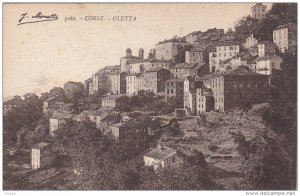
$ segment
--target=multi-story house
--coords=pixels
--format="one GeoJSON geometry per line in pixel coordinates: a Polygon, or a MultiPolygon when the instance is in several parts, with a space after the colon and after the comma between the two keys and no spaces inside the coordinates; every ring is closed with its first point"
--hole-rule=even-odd
{"type": "Polygon", "coordinates": [[[151,91],[155,93],[163,93],[165,90],[165,82],[171,77],[171,73],[167,70],[162,68],[154,68],[146,71],[145,76],[144,86],[143,89],[151,91]]]}
{"type": "Polygon", "coordinates": [[[261,57],[267,56],[271,56],[275,55],[277,47],[273,42],[269,41],[265,41],[261,42],[257,44],[258,50],[258,56],[261,57]]]}
{"type": "Polygon", "coordinates": [[[43,104],[43,113],[53,112],[52,111],[52,109],[56,108],[56,106],[63,105],[64,103],[63,99],[62,98],[58,96],[53,96],[55,97],[51,97],[44,101],[43,104]]]}
{"type": "Polygon", "coordinates": [[[219,67],[220,62],[231,58],[239,54],[240,50],[239,44],[235,42],[227,42],[225,43],[220,43],[219,45],[215,46],[214,51],[210,52],[209,53],[209,72],[212,73],[219,71],[220,71],[220,65],[219,67]]]}
{"type": "Polygon", "coordinates": [[[202,63],[189,64],[185,63],[183,63],[175,65],[175,67],[171,69],[171,72],[172,74],[175,78],[184,79],[188,76],[190,76],[195,77],[199,75],[203,75],[208,73],[208,64],[202,63]]]}
{"type": "Polygon", "coordinates": [[[130,120],[123,122],[111,125],[110,128],[112,136],[118,141],[120,145],[123,150],[123,153],[129,156],[138,154],[148,148],[148,124],[142,119],[130,119],[130,120]]]}
{"type": "Polygon", "coordinates": [[[31,152],[31,167],[32,169],[36,169],[44,167],[49,165],[55,160],[55,156],[54,153],[51,152],[51,146],[53,146],[49,143],[41,142],[32,147],[31,152]]]}
{"type": "Polygon", "coordinates": [[[124,95],[118,94],[120,95],[109,95],[101,99],[101,107],[109,108],[113,108],[117,109],[122,110],[126,108],[128,104],[128,97],[124,95]]]}
{"type": "Polygon", "coordinates": [[[200,78],[203,82],[205,87],[210,88],[212,91],[215,103],[214,102],[214,107],[221,112],[228,111],[240,107],[243,102],[248,101],[252,103],[257,103],[265,100],[266,90],[269,84],[268,76],[256,73],[252,71],[246,67],[239,67],[239,68],[223,72],[214,73],[200,78]]]}
{"type": "Polygon", "coordinates": [[[273,32],[273,41],[278,47],[281,53],[290,52],[294,53],[296,51],[297,43],[297,32],[296,25],[292,23],[288,23],[290,24],[281,25],[274,29],[273,32]]]}
{"type": "Polygon", "coordinates": [[[126,77],[126,94],[129,95],[133,95],[138,93],[139,89],[139,76],[142,74],[137,74],[133,73],[135,74],[127,74],[126,77]]]}
{"type": "Polygon", "coordinates": [[[173,79],[167,80],[165,84],[165,94],[167,99],[174,97],[176,101],[176,106],[179,107],[183,107],[184,97],[184,79],[179,79],[175,78],[173,79]]]}
{"type": "Polygon", "coordinates": [[[191,64],[190,63],[194,64],[197,63],[204,63],[205,61],[204,57],[205,59],[206,52],[205,47],[199,48],[201,47],[194,47],[189,51],[185,51],[185,63],[191,64]]]}
{"type": "MultiPolygon", "coordinates": [[[[156,43],[156,59],[159,60],[175,60],[175,57],[181,54],[178,54],[181,52],[178,48],[178,46],[182,46],[183,47],[189,44],[186,42],[184,42],[179,39],[174,39],[172,40],[168,40],[161,42],[160,41],[157,45],[156,43]]],[[[182,51],[184,54],[184,50],[182,51]]]]}
{"type": "Polygon", "coordinates": [[[85,79],[84,84],[85,94],[87,95],[92,94],[93,90],[93,80],[94,79],[90,78],[86,80],[85,79]]]}
{"type": "Polygon", "coordinates": [[[210,112],[210,111],[214,110],[214,99],[212,94],[212,90],[208,88],[204,87],[200,88],[197,88],[196,91],[196,114],[199,115],[200,115],[206,112],[210,112]]]}
{"type": "Polygon", "coordinates": [[[261,3],[256,3],[255,5],[251,7],[251,17],[259,20],[265,17],[266,11],[266,5],[264,5],[261,3]]]}
{"type": "Polygon", "coordinates": [[[112,71],[108,74],[110,82],[110,90],[112,94],[125,94],[126,92],[126,73],[124,72],[120,73],[120,70],[116,70],[112,71]]]}
{"type": "Polygon", "coordinates": [[[274,71],[275,70],[279,70],[281,69],[282,59],[281,57],[275,55],[273,56],[258,57],[256,60],[256,73],[262,74],[266,75],[271,76],[274,71]]]}
{"type": "Polygon", "coordinates": [[[184,107],[186,110],[186,114],[189,115],[194,115],[196,112],[196,89],[202,87],[203,87],[203,83],[200,81],[195,81],[195,78],[188,76],[184,81],[184,107]]]}
{"type": "Polygon", "coordinates": [[[248,38],[247,36],[244,46],[247,50],[248,49],[254,46],[256,46],[256,45],[260,40],[260,39],[259,35],[255,34],[251,34],[248,38]]]}

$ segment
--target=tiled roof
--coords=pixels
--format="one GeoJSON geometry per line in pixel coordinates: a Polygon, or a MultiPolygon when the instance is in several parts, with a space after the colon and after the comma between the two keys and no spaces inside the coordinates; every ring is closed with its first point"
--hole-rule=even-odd
{"type": "Polygon", "coordinates": [[[230,46],[239,45],[239,42],[235,41],[224,41],[226,42],[221,42],[216,45],[218,46],[230,46]]]}
{"type": "Polygon", "coordinates": [[[273,30],[283,29],[284,28],[288,28],[292,25],[294,24],[283,24],[285,25],[280,25],[276,28],[273,30]]]}
{"type": "Polygon", "coordinates": [[[159,160],[164,160],[176,154],[176,150],[173,149],[168,147],[164,147],[160,148],[159,147],[155,148],[148,152],[144,154],[144,156],[153,158],[159,160]]]}
{"type": "Polygon", "coordinates": [[[271,56],[259,57],[255,60],[257,61],[259,61],[270,60],[276,58],[281,58],[279,56],[273,55],[275,56],[271,56]]]}
{"type": "Polygon", "coordinates": [[[257,73],[256,73],[252,71],[247,67],[241,67],[243,66],[239,67],[235,69],[225,71],[221,72],[219,72],[207,75],[200,78],[200,79],[204,80],[202,79],[207,79],[220,76],[238,75],[262,75],[257,73]]]}

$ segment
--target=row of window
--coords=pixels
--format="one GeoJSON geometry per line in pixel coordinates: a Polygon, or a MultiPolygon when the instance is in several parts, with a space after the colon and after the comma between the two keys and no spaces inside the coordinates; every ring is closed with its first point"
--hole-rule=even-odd
{"type": "Polygon", "coordinates": [[[221,46],[219,47],[217,47],[217,51],[224,49],[222,50],[226,51],[227,49],[232,50],[237,50],[237,46],[222,46],[224,47],[221,46]]]}

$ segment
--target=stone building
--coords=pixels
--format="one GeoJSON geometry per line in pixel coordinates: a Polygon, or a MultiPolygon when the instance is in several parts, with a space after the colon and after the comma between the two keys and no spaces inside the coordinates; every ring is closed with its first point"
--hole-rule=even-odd
{"type": "Polygon", "coordinates": [[[189,33],[185,38],[186,42],[192,45],[196,44],[195,43],[198,39],[203,33],[200,31],[194,31],[196,32],[189,33]]]}
{"type": "Polygon", "coordinates": [[[132,74],[136,74],[140,73],[144,74],[147,70],[157,68],[162,68],[166,69],[170,71],[170,70],[174,63],[170,60],[163,60],[149,59],[145,59],[147,60],[140,61],[136,63],[133,63],[129,65],[129,73],[132,74]]]}
{"type": "Polygon", "coordinates": [[[88,79],[84,81],[84,86],[85,94],[87,95],[92,94],[93,90],[93,79],[91,78],[88,79]]]}
{"type": "Polygon", "coordinates": [[[143,118],[138,118],[140,119],[131,119],[125,122],[123,122],[111,125],[110,128],[112,136],[118,141],[124,154],[128,156],[136,155],[148,148],[148,125],[143,118]]]}
{"type": "MultiPolygon", "coordinates": [[[[139,58],[143,56],[143,54],[139,54],[139,57],[133,56],[132,53],[131,49],[129,48],[127,49],[126,50],[126,55],[120,59],[121,72],[124,72],[128,74],[129,72],[130,64],[136,63],[141,60],[143,59],[139,58]]],[[[144,52],[140,50],[139,53],[144,53],[144,52]]]]}
{"type": "Polygon", "coordinates": [[[24,100],[22,100],[20,96],[14,96],[14,98],[10,100],[3,103],[3,112],[4,116],[8,111],[10,111],[14,108],[18,107],[23,104],[24,100]]]}
{"type": "Polygon", "coordinates": [[[218,44],[220,45],[215,46],[213,51],[211,52],[209,52],[209,71],[210,73],[214,73],[218,71],[220,71],[219,63],[222,61],[229,59],[239,54],[240,50],[239,44],[236,42],[225,42],[223,43],[218,44]]]}
{"type": "Polygon", "coordinates": [[[120,73],[120,70],[113,70],[115,71],[111,71],[108,75],[110,82],[110,92],[113,94],[126,94],[126,73],[124,72],[120,73]]]}
{"type": "Polygon", "coordinates": [[[56,107],[64,104],[64,100],[61,97],[57,96],[53,96],[55,97],[51,97],[44,101],[43,104],[43,113],[53,112],[51,111],[56,108],[56,107]]]}
{"type": "Polygon", "coordinates": [[[128,103],[128,97],[124,95],[109,95],[101,99],[101,107],[112,108],[118,109],[119,110],[123,110],[127,107],[128,103]]]}
{"type": "Polygon", "coordinates": [[[254,46],[256,46],[256,45],[260,40],[260,39],[259,35],[255,34],[251,34],[248,38],[247,36],[244,46],[247,50],[248,49],[254,46]]]}
{"type": "Polygon", "coordinates": [[[274,29],[273,32],[273,41],[278,47],[281,53],[289,52],[294,53],[295,53],[297,46],[297,29],[295,24],[291,23],[283,25],[281,25],[274,29]]]}
{"type": "Polygon", "coordinates": [[[188,76],[196,77],[200,75],[204,75],[208,73],[208,64],[202,63],[189,64],[185,63],[183,63],[175,65],[175,67],[171,69],[171,72],[172,74],[175,78],[184,79],[188,76]]]}
{"type": "Polygon", "coordinates": [[[163,93],[165,90],[165,82],[171,77],[171,73],[167,70],[162,68],[154,68],[146,71],[145,76],[144,86],[143,89],[147,91],[151,91],[155,93],[163,93]]]}
{"type": "Polygon", "coordinates": [[[197,88],[196,91],[196,114],[199,115],[200,115],[206,112],[210,112],[210,111],[214,110],[214,99],[212,94],[212,90],[208,88],[204,87],[200,88],[197,88]]]}
{"type": "Polygon", "coordinates": [[[176,106],[179,107],[183,107],[184,97],[184,79],[179,79],[175,78],[173,79],[167,80],[165,84],[165,95],[167,99],[171,99],[169,98],[174,97],[176,101],[176,106]]]}
{"type": "Polygon", "coordinates": [[[257,44],[258,50],[258,56],[261,57],[270,56],[274,56],[276,52],[277,47],[273,42],[269,41],[262,41],[264,42],[260,42],[257,44]]]}
{"type": "Polygon", "coordinates": [[[203,63],[205,62],[205,58],[206,54],[208,55],[205,49],[205,47],[199,48],[201,47],[194,47],[189,51],[185,51],[185,63],[189,64],[192,63],[192,64],[199,63],[203,63]]]}
{"type": "Polygon", "coordinates": [[[53,146],[49,143],[41,142],[32,147],[31,152],[31,168],[33,169],[37,169],[42,168],[49,165],[54,162],[55,157],[54,153],[51,152],[51,146],[53,146]]]}
{"type": "Polygon", "coordinates": [[[203,87],[203,83],[200,81],[196,81],[194,77],[188,76],[184,81],[184,109],[186,109],[186,114],[188,115],[192,115],[196,114],[196,89],[202,87],[203,87]]]}
{"type": "Polygon", "coordinates": [[[221,112],[228,111],[240,107],[243,102],[257,103],[265,100],[266,96],[266,90],[269,84],[269,77],[265,75],[259,74],[252,71],[247,67],[239,67],[239,68],[223,72],[214,73],[200,78],[201,81],[203,81],[204,86],[211,89],[214,98],[215,104],[214,102],[215,109],[221,112]]]}
{"type": "MultiPolygon", "coordinates": [[[[180,51],[178,50],[178,46],[182,46],[183,47],[188,45],[188,43],[186,42],[184,42],[179,39],[174,39],[172,40],[168,40],[161,42],[157,44],[156,45],[156,59],[159,60],[175,60],[175,57],[179,55],[180,51]]],[[[184,56],[184,51],[182,51],[183,53],[184,56]]]]}
{"type": "Polygon", "coordinates": [[[276,70],[281,70],[281,67],[282,61],[281,57],[275,55],[273,56],[258,57],[256,60],[256,73],[262,74],[266,75],[271,76],[275,69],[276,70]]]}
{"type": "Polygon", "coordinates": [[[183,164],[183,160],[181,157],[177,156],[177,151],[173,149],[166,146],[160,145],[159,145],[155,148],[150,149],[150,151],[144,154],[143,159],[144,159],[144,163],[146,166],[150,166],[154,168],[154,170],[157,170],[159,167],[164,168],[171,168],[179,166],[182,162],[183,164]]]}
{"type": "Polygon", "coordinates": [[[261,3],[256,3],[255,5],[251,7],[251,17],[259,20],[265,17],[266,11],[266,5],[264,5],[261,3]]]}
{"type": "Polygon", "coordinates": [[[69,81],[64,84],[64,93],[67,99],[68,100],[73,101],[80,97],[84,95],[84,87],[83,83],[79,82],[78,82],[69,81]]]}
{"type": "Polygon", "coordinates": [[[142,74],[137,74],[133,73],[135,74],[127,74],[126,77],[126,94],[129,95],[133,95],[138,93],[139,89],[139,76],[142,74]]]}

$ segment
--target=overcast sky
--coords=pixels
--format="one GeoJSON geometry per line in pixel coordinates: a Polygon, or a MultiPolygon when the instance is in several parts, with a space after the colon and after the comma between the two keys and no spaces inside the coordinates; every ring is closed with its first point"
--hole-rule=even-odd
{"type": "MultiPolygon", "coordinates": [[[[43,92],[48,91],[55,86],[61,86],[68,81],[78,81],[82,82],[90,77],[94,72],[107,65],[119,65],[120,57],[125,55],[126,48],[132,48],[133,55],[137,55],[139,48],[143,48],[147,57],[150,49],[155,47],[156,42],[175,36],[183,36],[193,31],[204,31],[209,28],[222,28],[226,30],[234,26],[234,22],[242,17],[250,14],[250,8],[256,3],[203,3],[181,4],[84,4],[36,5],[32,4],[24,5],[4,4],[3,27],[3,60],[4,64],[3,75],[3,85],[4,97],[16,95],[22,95],[27,92],[43,92]],[[41,12],[45,14],[57,14],[59,19],[55,21],[17,25],[20,15],[27,12],[28,17],[41,12]],[[112,21],[113,16],[136,16],[136,21],[132,22],[118,21],[112,21]],[[85,16],[103,16],[111,21],[85,21],[85,16]],[[64,21],[67,16],[77,16],[77,21],[64,21]]],[[[269,2],[267,10],[272,6],[269,2]]]]}

